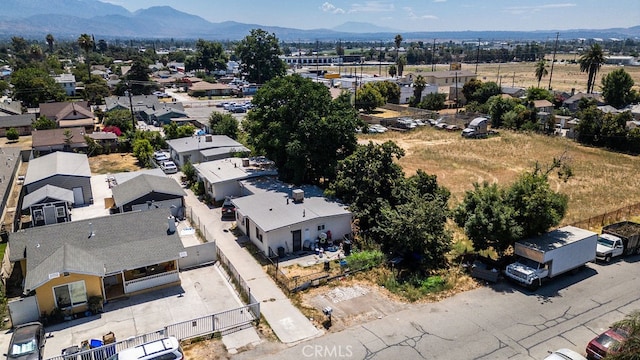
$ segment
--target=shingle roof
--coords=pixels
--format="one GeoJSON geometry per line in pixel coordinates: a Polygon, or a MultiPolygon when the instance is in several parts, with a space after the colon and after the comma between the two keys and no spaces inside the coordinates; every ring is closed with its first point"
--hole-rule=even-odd
{"type": "Polygon", "coordinates": [[[158,176],[167,176],[160,168],[155,168],[151,169],[144,169],[136,171],[128,172],[124,172],[107,175],[114,179],[118,185],[122,184],[140,175],[145,174],[153,175],[158,176]]]}
{"type": "Polygon", "coordinates": [[[167,141],[168,146],[172,148],[179,153],[196,150],[203,150],[213,148],[231,147],[234,148],[242,148],[245,146],[225,135],[206,135],[204,136],[198,136],[188,137],[170,140],[167,141]],[[207,141],[207,139],[211,139],[211,141],[207,141]]]}
{"type": "Polygon", "coordinates": [[[39,203],[46,199],[52,199],[62,201],[69,203],[74,203],[74,198],[73,191],[51,185],[46,185],[24,196],[23,201],[22,210],[24,210],[35,204],[39,203]]]}
{"type": "Polygon", "coordinates": [[[33,290],[49,280],[50,274],[70,272],[103,276],[108,274],[177,259],[184,248],[176,231],[170,235],[167,231],[168,212],[165,208],[141,212],[132,212],[84,220],[31,228],[10,234],[9,244],[11,250],[10,261],[17,261],[27,257],[27,272],[25,282],[25,291],[33,290]]]}
{"type": "Polygon", "coordinates": [[[30,160],[25,179],[24,184],[27,185],[55,175],[69,175],[89,178],[91,173],[87,156],[83,154],[64,152],[59,151],[37,158],[30,160]]]}
{"type": "Polygon", "coordinates": [[[94,132],[92,133],[87,135],[91,138],[95,140],[114,140],[118,139],[118,137],[115,133],[109,132],[94,132]]]}
{"type": "Polygon", "coordinates": [[[4,128],[19,127],[31,125],[35,119],[35,114],[24,114],[20,115],[0,116],[0,128],[4,128]]]}
{"type": "Polygon", "coordinates": [[[47,118],[57,120],[57,116],[62,112],[66,114],[74,110],[78,111],[82,110],[84,114],[91,113],[92,115],[89,105],[87,101],[80,101],[76,102],[61,102],[43,103],[39,104],[39,108],[41,116],[46,116],[47,118]],[[69,105],[73,105],[72,107],[69,105]]]}
{"type": "Polygon", "coordinates": [[[142,197],[150,193],[159,193],[173,195],[177,197],[185,196],[186,194],[179,184],[172,178],[151,175],[143,174],[112,188],[112,192],[114,200],[116,206],[122,206],[142,197]]]}
{"type": "Polygon", "coordinates": [[[35,148],[40,147],[55,146],[64,144],[66,140],[65,132],[70,131],[72,135],[70,141],[73,148],[73,145],[87,146],[84,136],[85,134],[85,129],[81,127],[74,127],[72,128],[64,128],[41,130],[36,130],[32,131],[32,146],[35,148]]]}

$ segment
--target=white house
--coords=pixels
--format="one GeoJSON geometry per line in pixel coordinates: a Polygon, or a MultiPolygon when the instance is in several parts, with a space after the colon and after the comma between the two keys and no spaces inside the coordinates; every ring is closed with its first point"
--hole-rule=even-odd
{"type": "Polygon", "coordinates": [[[277,170],[272,161],[260,157],[258,158],[229,158],[205,162],[193,165],[197,172],[198,179],[204,183],[207,194],[216,201],[224,200],[226,196],[237,197],[242,195],[242,189],[239,181],[255,177],[277,175],[277,170]]]}
{"type": "Polygon", "coordinates": [[[243,188],[249,195],[231,200],[236,207],[236,225],[262,251],[268,256],[281,255],[298,252],[304,249],[313,248],[318,238],[326,236],[332,240],[340,240],[351,234],[352,214],[345,205],[339,202],[330,200],[322,196],[322,192],[318,187],[308,186],[296,188],[265,178],[257,178],[241,181],[243,188]]]}
{"type": "Polygon", "coordinates": [[[224,135],[205,135],[201,136],[194,136],[169,140],[167,142],[170,152],[170,156],[180,168],[187,162],[194,164],[209,161],[232,157],[235,153],[248,153],[251,151],[238,142],[224,135]]]}
{"type": "Polygon", "coordinates": [[[73,74],[64,73],[56,76],[55,75],[54,79],[65,91],[67,96],[76,96],[76,80],[73,74]]]}

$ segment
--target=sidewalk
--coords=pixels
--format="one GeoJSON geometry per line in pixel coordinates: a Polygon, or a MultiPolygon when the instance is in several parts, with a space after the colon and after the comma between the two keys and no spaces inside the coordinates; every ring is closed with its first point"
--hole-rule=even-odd
{"type": "Polygon", "coordinates": [[[299,342],[318,336],[322,334],[291,302],[278,286],[263,270],[250,253],[239,246],[234,235],[228,230],[231,226],[232,222],[221,222],[219,209],[211,209],[196,198],[192,191],[186,190],[185,202],[200,219],[200,226],[206,229],[202,232],[212,235],[217,246],[226,256],[249,286],[252,294],[260,303],[260,308],[262,314],[281,342],[288,345],[294,345],[299,342]]]}

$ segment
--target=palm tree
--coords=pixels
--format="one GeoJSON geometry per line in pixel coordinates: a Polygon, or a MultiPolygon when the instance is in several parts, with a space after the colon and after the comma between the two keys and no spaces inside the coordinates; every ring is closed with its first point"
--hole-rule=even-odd
{"type": "Polygon", "coordinates": [[[416,106],[421,102],[422,98],[422,93],[424,90],[427,84],[426,80],[422,75],[418,75],[414,80],[413,84],[414,90],[414,103],[410,105],[412,106],[416,106]]]}
{"type": "Polygon", "coordinates": [[[52,34],[47,34],[46,37],[46,42],[48,45],[49,49],[49,53],[53,53],[54,38],[52,34]]]}
{"type": "Polygon", "coordinates": [[[396,50],[396,61],[398,61],[399,57],[399,48],[403,40],[403,37],[399,34],[397,34],[394,39],[395,46],[396,50]]]}
{"type": "Polygon", "coordinates": [[[605,59],[603,51],[600,45],[596,43],[592,45],[588,52],[582,55],[579,60],[580,68],[580,72],[588,72],[587,93],[592,93],[596,80],[596,75],[600,68],[605,63],[605,59]]]}
{"type": "Polygon", "coordinates": [[[615,323],[612,327],[624,329],[628,332],[628,338],[623,342],[619,346],[614,354],[608,354],[606,359],[619,360],[636,360],[640,359],[640,310],[635,310],[628,315],[622,320],[615,323]]]}
{"type": "Polygon", "coordinates": [[[42,58],[43,54],[42,50],[40,46],[36,44],[32,44],[29,48],[29,53],[32,60],[36,61],[40,61],[42,58]]]}
{"type": "Polygon", "coordinates": [[[88,82],[90,82],[91,78],[90,64],[89,59],[89,54],[90,50],[92,50],[94,45],[93,40],[91,36],[87,34],[81,34],[77,41],[80,48],[84,50],[85,52],[86,62],[88,70],[88,82]]]}
{"type": "Polygon", "coordinates": [[[538,86],[537,86],[539,89],[540,85],[541,79],[547,75],[548,75],[548,71],[546,67],[546,60],[542,59],[536,63],[535,74],[536,77],[538,81],[538,86]]]}

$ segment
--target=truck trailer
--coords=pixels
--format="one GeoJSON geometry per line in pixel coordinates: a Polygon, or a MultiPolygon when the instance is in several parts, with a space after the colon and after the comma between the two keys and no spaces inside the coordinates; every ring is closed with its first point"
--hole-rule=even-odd
{"type": "Polygon", "coordinates": [[[598,234],[590,231],[571,226],[567,226],[534,238],[516,242],[514,248],[515,255],[518,257],[517,261],[507,266],[505,272],[507,277],[529,288],[536,289],[546,280],[572,270],[579,269],[588,262],[595,260],[598,234]]]}
{"type": "Polygon", "coordinates": [[[602,235],[599,236],[596,254],[596,259],[608,262],[614,257],[621,256],[631,255],[640,253],[640,224],[628,221],[624,221],[605,226],[602,231],[602,235]]]}

